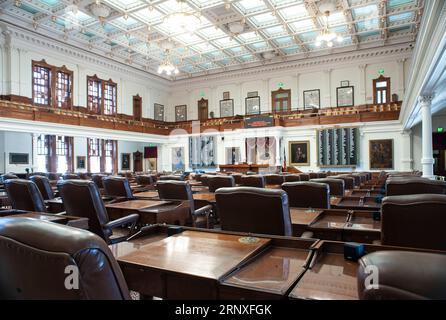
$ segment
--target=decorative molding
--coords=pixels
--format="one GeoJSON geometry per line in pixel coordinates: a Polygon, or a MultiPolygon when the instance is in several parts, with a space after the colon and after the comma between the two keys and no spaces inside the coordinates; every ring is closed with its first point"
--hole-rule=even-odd
{"type": "Polygon", "coordinates": [[[420,102],[421,107],[430,107],[433,97],[432,95],[427,95],[425,96],[419,96],[418,99],[419,104],[420,102]]]}

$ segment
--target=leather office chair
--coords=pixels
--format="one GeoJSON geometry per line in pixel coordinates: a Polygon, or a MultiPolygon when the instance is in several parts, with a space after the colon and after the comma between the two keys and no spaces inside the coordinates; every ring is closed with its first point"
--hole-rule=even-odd
{"type": "Polygon", "coordinates": [[[189,205],[190,216],[192,221],[192,225],[195,227],[202,223],[205,222],[207,229],[210,225],[210,216],[212,209],[212,205],[206,205],[200,208],[195,208],[191,186],[187,182],[183,181],[177,181],[171,180],[169,181],[158,181],[156,188],[157,188],[160,199],[165,200],[183,200],[188,201],[189,205]]]}
{"type": "Polygon", "coordinates": [[[307,182],[290,182],[282,184],[282,189],[288,194],[289,204],[291,207],[314,208],[321,208],[326,209],[330,208],[330,189],[329,185],[325,183],[307,182]]]}
{"type": "Polygon", "coordinates": [[[386,183],[386,195],[389,196],[403,195],[414,194],[446,194],[446,181],[441,181],[433,180],[418,178],[405,178],[403,179],[388,179],[386,183]]]}
{"type": "Polygon", "coordinates": [[[89,173],[82,172],[80,173],[78,173],[79,178],[83,180],[90,180],[90,178],[88,174],[89,173]]]}
{"type": "Polygon", "coordinates": [[[357,274],[358,293],[361,300],[394,300],[398,299],[407,300],[431,299],[442,300],[446,300],[446,274],[444,271],[444,265],[446,265],[446,255],[422,252],[404,251],[378,251],[366,255],[359,260],[359,266],[357,274]],[[379,288],[366,288],[367,279],[370,275],[369,266],[377,267],[379,288]]]}
{"type": "Polygon", "coordinates": [[[139,218],[139,214],[133,214],[111,221],[109,219],[106,208],[100,194],[99,190],[94,182],[82,180],[60,180],[57,185],[64,204],[67,215],[69,215],[88,218],[89,230],[101,237],[108,244],[119,242],[124,240],[132,234],[139,218]],[[119,237],[112,237],[114,228],[129,224],[131,225],[128,235],[119,237]]]}
{"type": "Polygon", "coordinates": [[[49,174],[48,172],[48,177],[50,181],[56,181],[60,179],[61,175],[58,173],[50,172],[49,174]]]}
{"type": "Polygon", "coordinates": [[[49,175],[48,173],[42,172],[34,172],[29,175],[31,176],[41,176],[48,177],[49,175]]]}
{"type": "Polygon", "coordinates": [[[319,172],[317,173],[318,177],[319,178],[327,178],[327,173],[325,172],[319,172]]]}
{"type": "Polygon", "coordinates": [[[361,180],[359,176],[358,175],[346,174],[340,174],[342,175],[338,175],[338,177],[343,177],[341,178],[345,177],[352,178],[354,182],[354,187],[360,187],[361,185],[361,180]]]}
{"type": "Polygon", "coordinates": [[[29,218],[8,217],[0,219],[0,271],[0,281],[1,285],[0,294],[0,299],[31,300],[37,299],[74,300],[86,299],[101,300],[115,300],[130,299],[129,291],[120,268],[109,248],[104,241],[92,233],[87,231],[53,223],[29,218]],[[79,290],[69,290],[64,286],[68,275],[66,271],[67,266],[77,267],[79,274],[79,290]]]}
{"type": "Polygon", "coordinates": [[[292,225],[289,210],[287,193],[282,190],[267,189],[248,187],[237,187],[235,188],[222,188],[216,191],[216,195],[217,209],[219,213],[221,226],[222,230],[257,233],[264,234],[292,236],[292,225]]]}
{"type": "Polygon", "coordinates": [[[301,177],[297,174],[289,174],[284,176],[284,182],[297,182],[301,181],[300,178],[301,177]]]}
{"type": "Polygon", "coordinates": [[[243,174],[239,173],[231,173],[231,176],[234,178],[236,185],[240,185],[242,182],[242,178],[243,174]]]}
{"type": "Polygon", "coordinates": [[[318,179],[313,179],[309,182],[325,183],[329,185],[330,189],[330,196],[338,196],[343,197],[345,193],[345,185],[343,180],[341,179],[325,178],[322,178],[318,179]]]}
{"type": "Polygon", "coordinates": [[[204,186],[208,186],[208,178],[211,176],[207,174],[203,174],[202,176],[201,174],[201,184],[204,186]]]}
{"type": "Polygon", "coordinates": [[[1,177],[1,181],[4,182],[7,180],[15,179],[19,179],[20,178],[16,175],[9,173],[7,174],[3,174],[1,177]]]}
{"type": "Polygon", "coordinates": [[[79,175],[74,173],[66,173],[62,175],[63,180],[75,180],[80,179],[79,175]]]}
{"type": "Polygon", "coordinates": [[[265,186],[265,180],[264,176],[260,175],[243,175],[241,179],[241,185],[244,186],[249,187],[264,188],[265,186]]]}
{"type": "Polygon", "coordinates": [[[99,189],[104,189],[103,183],[102,179],[106,177],[107,177],[107,175],[101,174],[93,174],[91,178],[92,180],[96,185],[99,189]]]}
{"type": "Polygon", "coordinates": [[[234,177],[230,176],[209,176],[207,180],[209,189],[209,192],[215,192],[217,189],[225,187],[235,187],[235,181],[234,177]]]}
{"type": "Polygon", "coordinates": [[[300,180],[301,181],[309,181],[310,179],[310,175],[305,173],[301,173],[299,174],[300,180]]]}
{"type": "Polygon", "coordinates": [[[317,179],[318,177],[318,173],[314,172],[310,172],[309,174],[309,178],[310,180],[313,179],[317,179]]]}
{"type": "Polygon", "coordinates": [[[163,175],[165,176],[161,176],[160,175],[159,180],[164,181],[168,180],[173,181],[184,181],[184,176],[180,175],[163,175]]]}
{"type": "Polygon", "coordinates": [[[382,202],[381,233],[381,244],[386,245],[431,249],[440,250],[446,250],[446,234],[444,231],[444,226],[446,222],[446,195],[430,194],[419,194],[417,195],[411,195],[393,196],[385,197],[382,202]]]}
{"type": "Polygon", "coordinates": [[[55,198],[53,190],[49,180],[46,176],[34,175],[30,177],[30,180],[35,183],[39,190],[44,200],[50,200],[55,198]]]}
{"type": "Polygon", "coordinates": [[[346,190],[352,190],[354,189],[355,181],[353,177],[343,176],[330,176],[330,178],[336,179],[340,179],[344,181],[344,185],[346,190]]]}
{"type": "Polygon", "coordinates": [[[352,176],[360,178],[359,179],[359,185],[361,185],[365,183],[366,182],[366,178],[365,175],[364,175],[360,173],[353,173],[352,176]]]}
{"type": "Polygon", "coordinates": [[[268,185],[280,185],[286,181],[284,181],[284,177],[283,175],[275,174],[269,174],[264,176],[265,178],[265,183],[268,185]]]}
{"type": "Polygon", "coordinates": [[[11,179],[5,181],[5,188],[10,202],[13,209],[20,210],[39,212],[47,212],[44,200],[37,186],[33,181],[21,179],[11,179]]]}
{"type": "Polygon", "coordinates": [[[129,200],[134,199],[133,193],[130,186],[128,179],[125,177],[111,176],[107,176],[102,179],[102,181],[106,195],[112,197],[118,197],[125,198],[129,200]]]}
{"type": "Polygon", "coordinates": [[[137,184],[143,186],[153,186],[154,184],[154,180],[152,175],[137,175],[135,178],[137,184]]]}

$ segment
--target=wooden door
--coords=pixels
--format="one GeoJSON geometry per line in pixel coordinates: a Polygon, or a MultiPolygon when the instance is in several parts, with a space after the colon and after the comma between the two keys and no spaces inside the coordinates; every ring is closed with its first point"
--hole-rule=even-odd
{"type": "Polygon", "coordinates": [[[275,91],[272,92],[272,111],[273,113],[277,112],[281,112],[290,111],[291,109],[291,91],[290,89],[286,90],[281,88],[279,90],[275,91]]]}
{"type": "Polygon", "coordinates": [[[142,119],[142,99],[139,95],[133,96],[133,112],[134,120],[139,121],[143,120],[142,119]]]}
{"type": "Polygon", "coordinates": [[[198,117],[200,121],[204,121],[208,120],[208,100],[207,100],[203,98],[202,99],[198,101],[198,113],[199,117],[198,117]]]}
{"type": "Polygon", "coordinates": [[[142,172],[143,170],[143,155],[141,152],[137,151],[138,152],[133,153],[133,166],[134,172],[142,172]]]}

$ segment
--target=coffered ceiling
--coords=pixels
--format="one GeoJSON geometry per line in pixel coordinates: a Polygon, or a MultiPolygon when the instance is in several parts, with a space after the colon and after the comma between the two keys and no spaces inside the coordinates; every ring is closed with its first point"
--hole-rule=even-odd
{"type": "Polygon", "coordinates": [[[417,33],[422,13],[423,0],[230,0],[186,0],[187,11],[198,13],[201,23],[195,32],[185,32],[173,27],[164,20],[165,16],[178,10],[179,4],[174,0],[0,0],[0,19],[15,23],[34,31],[123,62],[151,73],[156,73],[158,67],[165,57],[165,48],[169,49],[171,61],[179,68],[180,72],[173,80],[274,63],[386,45],[414,41],[417,33]],[[317,47],[314,42],[324,26],[323,7],[328,1],[336,9],[330,13],[328,20],[330,30],[342,36],[343,40],[330,48],[325,45],[317,47]]]}

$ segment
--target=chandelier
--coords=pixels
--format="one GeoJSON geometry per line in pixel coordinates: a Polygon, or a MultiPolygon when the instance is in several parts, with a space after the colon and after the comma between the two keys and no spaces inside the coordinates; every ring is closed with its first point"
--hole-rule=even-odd
{"type": "Polygon", "coordinates": [[[158,74],[163,74],[164,72],[167,76],[176,75],[179,73],[179,69],[170,61],[169,56],[169,50],[166,50],[166,55],[162,63],[161,64],[158,68],[158,74]]]}
{"type": "Polygon", "coordinates": [[[330,31],[329,29],[328,20],[330,13],[329,11],[325,11],[324,15],[325,17],[325,25],[322,30],[320,35],[317,36],[315,44],[318,48],[319,47],[324,43],[329,47],[333,47],[335,39],[339,43],[343,41],[343,40],[342,36],[338,35],[335,33],[330,31]]]}
{"type": "Polygon", "coordinates": [[[166,25],[171,29],[177,32],[194,32],[198,28],[201,23],[200,13],[196,12],[187,12],[188,7],[185,0],[176,0],[179,5],[179,10],[169,14],[165,16],[163,20],[166,25]]]}

